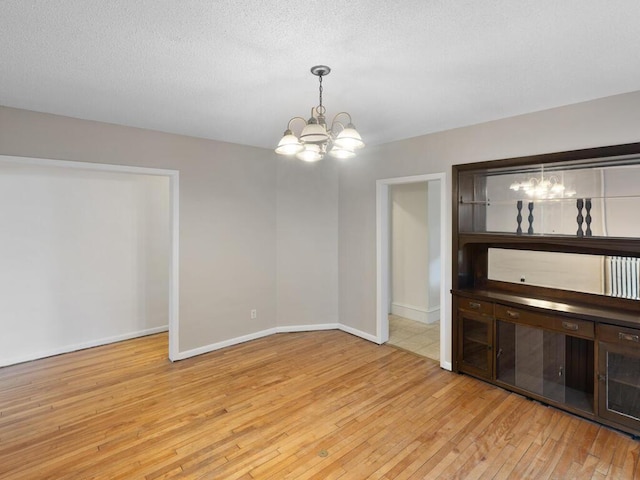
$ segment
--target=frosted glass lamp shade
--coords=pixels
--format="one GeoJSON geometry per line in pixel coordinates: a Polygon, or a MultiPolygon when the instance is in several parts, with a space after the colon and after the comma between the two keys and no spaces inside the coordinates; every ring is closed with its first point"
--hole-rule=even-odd
{"type": "Polygon", "coordinates": [[[329,135],[324,125],[318,124],[313,118],[304,128],[300,136],[300,140],[305,143],[309,142],[312,143],[320,143],[329,139],[329,135]]]}
{"type": "Polygon", "coordinates": [[[320,147],[315,144],[304,144],[304,150],[298,153],[296,156],[299,159],[308,162],[313,162],[321,160],[323,156],[320,151],[320,147]]]}
{"type": "Polygon", "coordinates": [[[333,146],[329,152],[330,155],[336,158],[342,159],[346,159],[354,157],[356,155],[354,151],[346,148],[342,148],[337,146],[333,146]]]}
{"type": "Polygon", "coordinates": [[[364,143],[360,135],[355,128],[353,124],[350,124],[340,132],[336,138],[334,143],[339,147],[350,150],[358,149],[364,147],[364,143]]]}
{"type": "Polygon", "coordinates": [[[282,155],[293,155],[298,153],[304,150],[304,145],[302,145],[296,136],[289,130],[286,130],[276,149],[275,148],[275,152],[282,155]]]}

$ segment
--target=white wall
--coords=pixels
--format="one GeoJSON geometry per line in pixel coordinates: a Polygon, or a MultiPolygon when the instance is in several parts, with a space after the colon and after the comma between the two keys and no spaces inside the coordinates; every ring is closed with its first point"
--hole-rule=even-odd
{"type": "Polygon", "coordinates": [[[427,182],[394,185],[390,186],[391,221],[391,313],[410,319],[427,323],[428,319],[427,313],[429,309],[429,268],[428,241],[429,237],[428,224],[428,207],[427,182]]]}
{"type": "Polygon", "coordinates": [[[169,262],[169,177],[69,169],[59,167],[27,165],[3,159],[0,163],[0,210],[2,266],[0,270],[0,330],[0,365],[10,364],[142,334],[166,330],[168,322],[169,262]]]}
{"type": "MultiPolygon", "coordinates": [[[[364,149],[359,156],[342,165],[340,172],[339,247],[340,317],[343,324],[371,334],[376,334],[376,180],[447,171],[448,177],[445,187],[451,193],[451,165],[455,164],[633,142],[640,141],[640,91],[626,94],[458,129],[423,136],[364,149]]],[[[447,292],[451,286],[451,227],[448,226],[448,242],[443,247],[442,263],[447,270],[447,292]]],[[[444,346],[443,361],[450,361],[449,345],[444,346]]],[[[450,329],[450,318],[442,318],[442,329],[450,329]]],[[[449,225],[450,205],[448,216],[443,225],[449,225]]],[[[450,311],[450,299],[446,309],[450,311]]]]}
{"type": "Polygon", "coordinates": [[[428,246],[427,250],[428,254],[428,321],[432,323],[440,320],[440,302],[441,280],[442,257],[441,238],[441,229],[449,227],[446,225],[442,225],[441,212],[442,207],[441,194],[441,180],[433,180],[428,182],[427,197],[428,246]]]}

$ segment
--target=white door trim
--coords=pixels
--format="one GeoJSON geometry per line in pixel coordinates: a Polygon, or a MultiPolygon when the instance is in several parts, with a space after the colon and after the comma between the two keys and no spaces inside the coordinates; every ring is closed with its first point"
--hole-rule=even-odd
{"type": "Polygon", "coordinates": [[[170,185],[170,232],[169,287],[169,359],[173,361],[178,358],[179,348],[179,243],[179,171],[173,170],[112,164],[72,161],[26,157],[0,155],[0,161],[12,162],[29,165],[103,171],[148,175],[164,176],[169,177],[170,185]]]}
{"type": "Polygon", "coordinates": [[[446,274],[449,263],[448,230],[448,220],[447,175],[443,173],[427,174],[376,180],[376,227],[377,231],[376,252],[377,290],[377,343],[381,344],[387,342],[389,337],[388,312],[389,301],[390,267],[389,250],[390,246],[389,195],[390,186],[394,185],[424,182],[437,180],[441,180],[441,240],[440,303],[441,313],[440,336],[440,363],[441,367],[448,370],[452,369],[450,345],[452,341],[450,315],[447,299],[447,293],[449,288],[446,274]]]}

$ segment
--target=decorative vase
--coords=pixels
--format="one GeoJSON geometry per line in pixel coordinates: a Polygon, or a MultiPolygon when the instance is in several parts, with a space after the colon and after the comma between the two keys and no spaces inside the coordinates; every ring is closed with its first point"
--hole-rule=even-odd
{"type": "Polygon", "coordinates": [[[517,217],[516,215],[517,227],[516,232],[518,235],[522,234],[522,230],[521,226],[522,218],[521,212],[522,210],[523,204],[522,200],[518,200],[516,204],[517,210],[517,217]]]}
{"type": "Polygon", "coordinates": [[[576,235],[579,237],[583,237],[584,233],[582,229],[584,218],[582,214],[582,210],[584,206],[584,200],[580,198],[576,200],[577,211],[578,209],[578,214],[576,218],[578,226],[578,229],[576,235]]]}
{"type": "Polygon", "coordinates": [[[592,202],[591,198],[586,198],[585,201],[585,208],[586,212],[585,219],[586,226],[585,235],[587,237],[591,237],[592,235],[592,231],[590,226],[592,221],[591,210],[592,206],[592,202]]]}

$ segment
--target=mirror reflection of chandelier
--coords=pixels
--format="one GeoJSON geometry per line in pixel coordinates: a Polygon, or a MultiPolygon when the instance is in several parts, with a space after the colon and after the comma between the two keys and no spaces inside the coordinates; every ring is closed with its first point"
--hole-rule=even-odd
{"type": "Polygon", "coordinates": [[[326,110],[322,103],[322,95],[323,91],[322,82],[323,77],[329,74],[331,70],[327,65],[318,65],[311,68],[311,73],[319,77],[319,105],[311,108],[311,116],[308,121],[301,117],[295,117],[290,120],[287,129],[274,152],[283,155],[295,155],[298,159],[310,162],[321,160],[327,152],[334,157],[344,159],[356,156],[355,150],[364,147],[364,143],[352,122],[351,117],[347,112],[341,112],[335,115],[329,128],[327,128],[325,117],[326,110]],[[298,136],[292,132],[292,125],[299,120],[304,126],[298,136]],[[338,121],[338,117],[345,117],[346,124],[338,121]]]}
{"type": "Polygon", "coordinates": [[[534,177],[531,178],[522,182],[515,182],[510,185],[510,189],[517,192],[522,191],[529,197],[533,198],[548,199],[567,197],[571,197],[576,195],[576,191],[567,189],[563,183],[555,176],[547,177],[541,176],[540,178],[534,177]]]}

